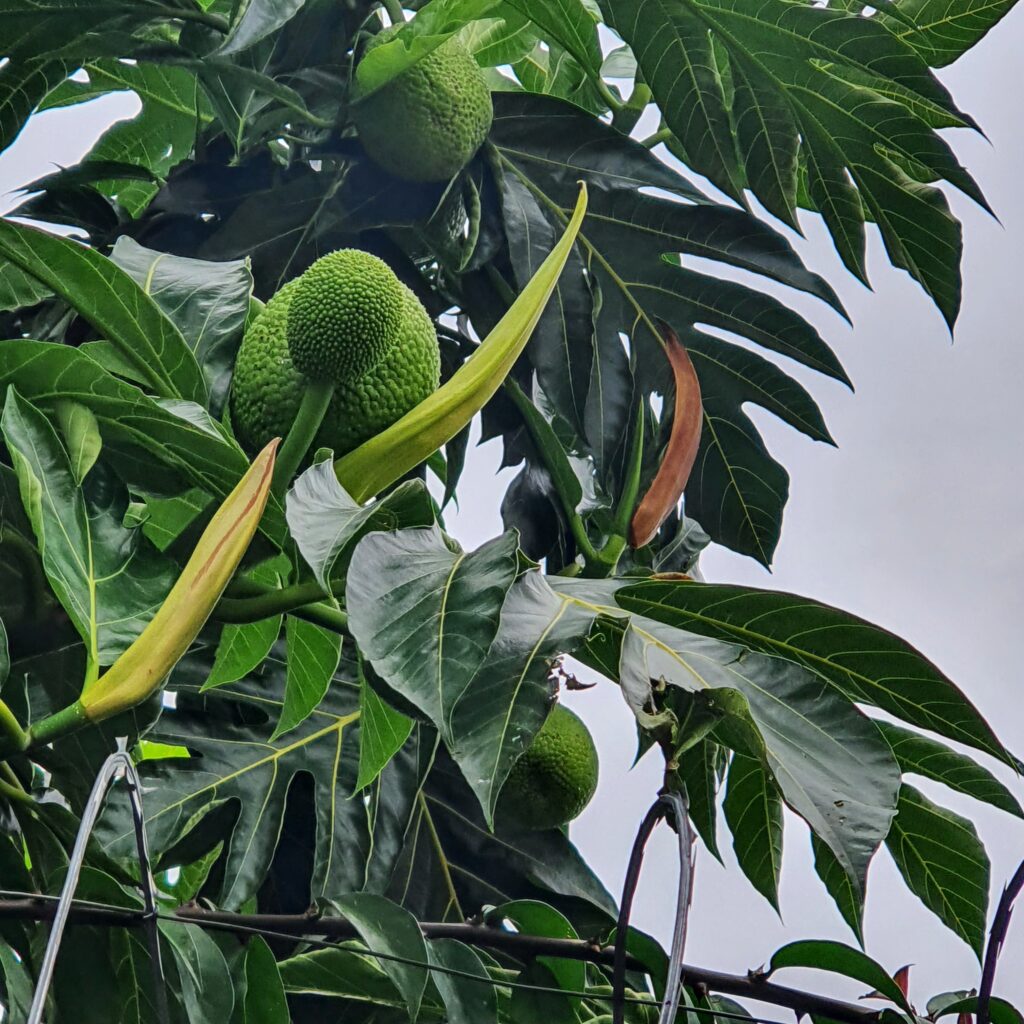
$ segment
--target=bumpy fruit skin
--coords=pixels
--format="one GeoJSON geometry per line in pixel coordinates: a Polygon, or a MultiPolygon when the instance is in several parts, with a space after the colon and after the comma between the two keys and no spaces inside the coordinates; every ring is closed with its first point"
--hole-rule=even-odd
{"type": "MultiPolygon", "coordinates": [[[[402,285],[402,315],[398,331],[383,359],[359,380],[337,387],[313,447],[331,447],[337,455],[344,454],[381,432],[433,392],[439,384],[440,354],[432,321],[413,293],[402,285]]],[[[259,450],[272,437],[286,435],[299,407],[304,379],[292,363],[286,333],[288,311],[298,280],[290,282],[272,297],[246,333],[236,360],[231,398],[232,426],[245,450],[259,450]]]]}
{"type": "Polygon", "coordinates": [[[403,303],[403,286],[389,266],[376,256],[358,249],[340,249],[321,257],[297,279],[287,315],[287,338],[292,361],[300,372],[317,379],[330,379],[341,385],[356,380],[374,367],[383,357],[400,325],[403,303]]]}
{"type": "Polygon", "coordinates": [[[598,756],[592,737],[583,722],[573,712],[557,704],[530,746],[516,762],[503,787],[497,809],[497,821],[513,823],[523,828],[540,829],[560,827],[578,816],[590,801],[596,789],[598,774],[598,756]]]}
{"type": "MultiPolygon", "coordinates": [[[[397,177],[415,181],[442,181],[450,179],[469,162],[488,134],[494,116],[490,91],[480,68],[470,52],[454,38],[450,38],[387,85],[352,107],[352,116],[362,142],[372,159],[397,177]]],[[[394,30],[387,29],[376,36],[369,46],[369,50],[390,38],[394,30]]]]}

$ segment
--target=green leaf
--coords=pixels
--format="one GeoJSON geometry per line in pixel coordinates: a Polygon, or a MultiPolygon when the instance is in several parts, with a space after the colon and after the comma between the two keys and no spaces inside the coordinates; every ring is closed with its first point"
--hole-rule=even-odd
{"type": "Polygon", "coordinates": [[[185,258],[145,248],[126,236],[120,236],[111,253],[111,259],[135,279],[154,300],[168,318],[176,324],[199,363],[209,392],[209,409],[216,416],[220,414],[227,396],[232,370],[248,312],[252,286],[252,275],[246,260],[215,262],[185,258]]]}
{"type": "Polygon", "coordinates": [[[781,968],[792,967],[814,968],[840,974],[869,986],[890,999],[909,1014],[913,1012],[905,996],[895,981],[882,966],[861,951],[830,940],[807,940],[790,943],[775,952],[769,965],[769,973],[773,974],[781,968]]]}
{"type": "Polygon", "coordinates": [[[0,221],[0,254],[31,274],[67,301],[102,335],[118,347],[122,355],[141,373],[158,395],[205,402],[206,390],[198,364],[180,332],[145,292],[109,259],[73,241],[8,221],[0,221]]]}
{"type": "Polygon", "coordinates": [[[717,798],[720,779],[719,764],[723,759],[723,751],[719,744],[707,739],[702,739],[678,755],[678,774],[686,789],[689,816],[696,830],[710,853],[721,861],[717,843],[717,798]]]}
{"type": "Polygon", "coordinates": [[[125,33],[141,27],[159,17],[151,9],[126,0],[115,0],[98,6],[90,0],[0,0],[0,38],[4,38],[4,55],[13,58],[32,57],[42,55],[77,57],[92,56],[98,51],[110,52],[115,46],[118,51],[124,43],[125,33]]]}
{"type": "Polygon", "coordinates": [[[5,1018],[11,1024],[22,1024],[26,1021],[34,990],[34,982],[24,961],[6,944],[0,941],[0,982],[5,1010],[5,1018]]]}
{"type": "Polygon", "coordinates": [[[65,78],[68,72],[67,65],[61,61],[41,60],[7,61],[0,70],[0,153],[12,144],[42,99],[65,78]]]}
{"type": "Polygon", "coordinates": [[[782,860],[783,828],[782,802],[777,789],[770,781],[759,759],[737,752],[732,756],[723,806],[725,817],[733,836],[733,846],[741,869],[757,890],[779,911],[778,886],[782,860]]]}
{"type": "Polygon", "coordinates": [[[47,578],[86,646],[89,674],[112,662],[132,643],[158,608],[170,588],[175,567],[149,547],[138,531],[121,527],[126,500],[107,480],[93,481],[88,494],[79,487],[67,452],[46,417],[12,388],[8,390],[1,427],[17,473],[23,503],[35,533],[47,578]]]}
{"type": "MultiPolygon", "coordinates": [[[[1024,1017],[1018,1009],[1006,1000],[996,997],[992,997],[989,1002],[989,1010],[990,1020],[995,1024],[1022,1024],[1024,1017]]],[[[963,999],[955,1000],[944,1005],[941,1010],[934,1015],[934,1019],[953,1014],[977,1014],[978,1002],[977,996],[970,996],[963,999]]]]}
{"type": "Polygon", "coordinates": [[[642,666],[632,671],[702,695],[712,713],[725,714],[724,725],[735,719],[749,747],[751,725],[755,727],[763,748],[742,751],[764,757],[764,765],[786,801],[832,849],[855,884],[862,888],[868,863],[889,828],[895,806],[900,773],[890,751],[870,720],[827,684],[795,664],[751,652],[633,614],[630,626],[644,642],[643,648],[622,648],[623,659],[642,658],[642,666]]]}
{"type": "Polygon", "coordinates": [[[250,0],[240,16],[234,23],[228,36],[217,52],[222,55],[228,55],[240,52],[280,30],[304,6],[305,0],[250,0]]]}
{"type": "Polygon", "coordinates": [[[797,360],[838,380],[847,380],[839,362],[814,328],[776,299],[749,286],[698,271],[689,257],[729,264],[816,296],[842,311],[832,288],[805,268],[784,238],[745,212],[713,203],[639,144],[573,107],[535,98],[498,95],[492,138],[501,161],[503,217],[515,274],[520,283],[533,270],[570,208],[575,180],[590,181],[592,195],[577,246],[579,256],[570,260],[527,352],[544,391],[593,454],[602,485],[615,496],[622,475],[629,424],[640,396],[663,399],[668,371],[655,321],[662,318],[676,330],[691,354],[700,382],[705,412],[698,473],[693,474],[686,496],[688,513],[698,519],[714,539],[768,564],[777,541],[789,484],[785,471],[770,457],[743,405],[757,404],[816,440],[832,441],[817,406],[803,386],[759,354],[705,332],[697,325],[706,324],[797,360]],[[666,190],[689,202],[643,193],[640,188],[666,190]]]}
{"type": "Polygon", "coordinates": [[[51,296],[52,291],[36,279],[8,261],[2,260],[0,264],[0,312],[15,310],[34,305],[51,296]]]}
{"type": "Polygon", "coordinates": [[[934,803],[917,790],[904,783],[900,791],[897,815],[885,842],[906,884],[943,923],[970,946],[980,960],[984,945],[990,874],[990,862],[973,824],[968,820],[934,803]]]}
{"type": "Polygon", "coordinates": [[[431,965],[461,972],[457,975],[439,972],[432,972],[431,977],[441,996],[446,1010],[446,1019],[452,1024],[496,1024],[498,1017],[497,996],[495,986],[478,954],[472,947],[453,939],[432,939],[427,942],[427,952],[431,965]],[[462,975],[476,975],[481,981],[474,981],[462,975]]]}
{"type": "Polygon", "coordinates": [[[346,591],[350,628],[362,652],[386,683],[428,715],[446,739],[453,737],[452,712],[482,665],[498,629],[502,606],[518,571],[518,542],[515,533],[508,533],[467,554],[447,539],[437,526],[368,535],[359,544],[352,558],[346,591]]]}
{"type": "Polygon", "coordinates": [[[838,860],[827,845],[812,831],[811,836],[815,870],[835,904],[843,919],[851,929],[860,944],[864,946],[863,925],[864,901],[864,892],[854,885],[838,860]]]}
{"type": "Polygon", "coordinates": [[[979,42],[1014,7],[1014,0],[898,0],[894,17],[884,6],[876,15],[897,36],[914,48],[931,67],[940,68],[952,63],[979,42]]]}
{"type": "MultiPolygon", "coordinates": [[[[521,934],[561,939],[578,939],[579,935],[566,916],[547,904],[532,900],[520,900],[502,904],[493,911],[496,920],[508,919],[516,926],[516,930],[521,934]]],[[[586,989],[586,966],[584,962],[544,956],[539,956],[535,959],[547,968],[558,987],[570,991],[577,992],[586,989]]],[[[570,1000],[569,1005],[578,1005],[578,999],[570,1000]]]]}
{"type": "Polygon", "coordinates": [[[551,672],[560,657],[568,656],[589,633],[595,615],[554,592],[539,573],[530,572],[518,579],[508,592],[501,610],[500,626],[485,657],[457,703],[451,719],[451,753],[477,797],[489,825],[493,825],[495,808],[502,785],[517,758],[525,751],[543,723],[552,697],[551,672]]]}
{"type": "Polygon", "coordinates": [[[827,680],[853,700],[871,704],[903,720],[1006,760],[1007,754],[981,715],[952,681],[907,642],[861,618],[801,596],[738,586],[653,580],[621,589],[615,596],[620,605],[685,629],[796,662],[827,680]]]}
{"type": "Polygon", "coordinates": [[[101,451],[102,443],[96,418],[88,407],[74,401],[60,400],[55,405],[56,418],[60,428],[64,445],[69,455],[71,472],[75,483],[81,485],[89,471],[95,463],[101,451]]]}
{"type": "Polygon", "coordinates": [[[245,986],[244,1007],[244,1024],[289,1024],[291,1019],[288,1009],[284,987],[278,965],[273,953],[262,936],[257,935],[250,939],[246,948],[244,963],[245,986]]]}
{"type": "Polygon", "coordinates": [[[358,64],[356,74],[360,100],[378,90],[426,56],[473,20],[487,17],[499,4],[500,0],[431,0],[417,12],[416,17],[402,25],[392,37],[365,55],[358,64]]]}
{"type": "Polygon", "coordinates": [[[348,949],[335,948],[318,950],[291,957],[278,965],[286,992],[293,994],[336,997],[371,1003],[376,1007],[405,1008],[405,1004],[388,975],[378,966],[378,962],[348,949]]]}
{"type": "Polygon", "coordinates": [[[603,59],[597,31],[597,23],[580,0],[506,0],[507,6],[517,10],[535,24],[544,34],[549,43],[555,43],[566,50],[590,76],[599,76],[603,59]]]}
{"type": "Polygon", "coordinates": [[[485,820],[478,800],[456,765],[441,751],[426,781],[421,798],[413,806],[401,856],[390,882],[389,895],[399,900],[420,920],[463,920],[471,908],[514,900],[537,900],[554,906],[569,919],[579,934],[591,935],[605,932],[615,919],[615,902],[562,829],[531,831],[503,828],[500,820],[493,831],[485,820]]]}
{"type": "Polygon", "coordinates": [[[364,679],[360,691],[360,739],[359,772],[355,791],[362,790],[375,780],[408,739],[414,726],[413,721],[384,702],[364,679]]]}
{"type": "Polygon", "coordinates": [[[209,676],[201,689],[206,690],[233,683],[258,669],[269,654],[279,635],[283,616],[277,615],[246,624],[225,626],[218,644],[215,659],[209,676]]]}
{"type": "MultiPolygon", "coordinates": [[[[211,813],[228,811],[231,824],[206,837],[195,857],[226,839],[224,859],[217,872],[211,898],[226,909],[238,909],[259,889],[271,864],[281,830],[289,788],[297,775],[306,773],[312,781],[316,825],[310,898],[362,888],[371,844],[368,811],[361,798],[352,799],[358,763],[358,695],[353,664],[345,660],[322,705],[283,739],[268,741],[284,704],[286,664],[275,651],[257,675],[199,696],[200,686],[209,674],[211,654],[193,653],[181,661],[168,682],[177,707],[165,710],[148,739],[187,747],[194,757],[144,762],[140,769],[146,784],[146,825],[151,847],[157,856],[187,839],[211,813]]],[[[105,848],[129,852],[135,836],[127,809],[110,803],[97,831],[105,848]]],[[[382,809],[382,816],[401,813],[397,797],[394,808],[382,809]]]]}
{"type": "Polygon", "coordinates": [[[342,637],[337,633],[289,614],[285,626],[288,665],[285,697],[280,717],[271,738],[271,742],[295,728],[309,717],[322,701],[338,667],[342,645],[342,637]]]}
{"type": "MultiPolygon", "coordinates": [[[[73,400],[90,408],[98,420],[108,456],[117,456],[118,468],[140,492],[151,493],[158,481],[161,464],[173,471],[172,482],[180,484],[182,479],[220,500],[228,495],[248,467],[248,461],[241,449],[224,435],[205,429],[165,408],[133,386],[115,378],[80,350],[60,344],[13,340],[0,343],[0,390],[12,384],[28,401],[45,406],[59,400],[73,400]]],[[[283,540],[285,526],[281,508],[271,500],[260,527],[274,540],[283,540]]]]}
{"type": "Polygon", "coordinates": [[[181,1002],[190,1024],[223,1024],[230,1019],[234,1006],[234,988],[223,953],[211,937],[200,928],[162,919],[159,923],[160,934],[172,951],[171,966],[176,974],[181,1002]]]}
{"type": "Polygon", "coordinates": [[[891,747],[902,772],[918,775],[942,783],[954,790],[989,804],[1017,817],[1024,817],[1024,810],[1010,791],[986,769],[970,758],[930,738],[884,721],[877,720],[876,724],[891,747]]]}
{"type": "Polygon", "coordinates": [[[402,995],[409,1012],[410,1021],[416,1021],[428,979],[426,966],[428,962],[426,944],[416,919],[407,911],[381,896],[368,893],[354,893],[332,899],[339,910],[353,925],[371,952],[375,951],[402,958],[403,962],[381,958],[381,967],[402,995]]]}
{"type": "Polygon", "coordinates": [[[330,579],[343,556],[365,534],[374,530],[394,530],[402,527],[431,525],[435,519],[431,498],[421,481],[407,481],[376,502],[365,506],[358,504],[339,483],[331,460],[316,462],[298,477],[286,496],[286,516],[291,535],[317,580],[326,591],[330,590],[330,579]]]}
{"type": "Polygon", "coordinates": [[[933,110],[961,125],[967,122],[921,56],[877,19],[839,9],[774,0],[685,0],[669,5],[630,1],[606,5],[610,24],[630,46],[674,137],[676,155],[740,202],[744,187],[754,188],[772,211],[792,222],[798,189],[795,161],[798,157],[815,177],[811,193],[848,266],[859,274],[863,272],[863,214],[858,215],[849,193],[851,181],[863,207],[877,222],[893,265],[907,269],[930,294],[950,324],[959,307],[959,228],[938,191],[918,183],[943,179],[984,205],[979,189],[931,125],[933,110]]]}

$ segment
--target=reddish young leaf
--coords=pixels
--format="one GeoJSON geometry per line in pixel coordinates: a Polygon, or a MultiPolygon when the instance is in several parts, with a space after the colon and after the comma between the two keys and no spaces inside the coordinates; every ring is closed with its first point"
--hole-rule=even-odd
{"type": "Polygon", "coordinates": [[[698,451],[703,413],[699,382],[686,349],[674,331],[665,322],[659,322],[666,354],[673,372],[675,383],[675,400],[672,430],[662,461],[649,489],[636,508],[630,525],[629,542],[631,547],[638,548],[650,542],[666,517],[676,506],[683,492],[698,451]]]}

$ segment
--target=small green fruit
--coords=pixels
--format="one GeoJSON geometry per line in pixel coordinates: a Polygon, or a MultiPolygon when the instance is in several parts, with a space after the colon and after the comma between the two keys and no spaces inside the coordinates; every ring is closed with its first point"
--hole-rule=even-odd
{"type": "MultiPolygon", "coordinates": [[[[453,177],[468,163],[488,135],[493,117],[491,94],[484,75],[471,53],[453,36],[386,85],[360,102],[358,84],[351,114],[364,147],[373,160],[398,177],[415,181],[444,181],[453,177]]],[[[367,47],[367,52],[394,36],[394,27],[378,34],[367,47]]]]}
{"type": "Polygon", "coordinates": [[[497,822],[507,821],[523,828],[540,829],[560,827],[577,817],[591,800],[596,789],[599,768],[597,751],[589,731],[576,714],[556,704],[532,743],[516,762],[503,787],[497,809],[497,822]]]}

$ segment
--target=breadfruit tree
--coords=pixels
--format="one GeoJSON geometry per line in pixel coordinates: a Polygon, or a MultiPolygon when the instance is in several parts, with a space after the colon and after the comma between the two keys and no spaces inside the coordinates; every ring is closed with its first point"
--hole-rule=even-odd
{"type": "MultiPolygon", "coordinates": [[[[959,309],[961,234],[943,189],[986,201],[940,129],[977,127],[935,76],[997,24],[1013,1],[595,0],[108,0],[0,0],[0,143],[9,147],[29,119],[121,91],[138,96],[138,114],[107,129],[84,160],[29,183],[0,229],[0,998],[2,1020],[240,1024],[329,1021],[595,1022],[746,1019],[742,995],[836,1022],[916,1021],[905,984],[858,948],[869,867],[887,855],[913,894],[985,962],[984,982],[955,978],[919,1015],[1021,1021],[991,985],[1019,876],[990,915],[990,861],[972,822],[922,794],[907,777],[920,776],[1019,818],[1022,806],[990,768],[1019,764],[957,683],[886,628],[805,596],[719,584],[700,575],[699,553],[713,542],[769,565],[778,541],[789,482],[746,410],[757,405],[814,441],[833,442],[814,396],[788,372],[788,361],[849,384],[829,341],[778,294],[802,293],[845,316],[834,288],[798,257],[782,230],[820,217],[849,272],[863,279],[869,227],[953,326],[959,309]],[[777,905],[785,807],[806,823],[818,876],[850,929],[850,945],[809,937],[763,954],[767,968],[742,978],[680,963],[694,849],[718,850],[724,824],[756,898],[777,905]],[[618,688],[633,718],[621,741],[665,765],[619,901],[573,844],[570,824],[595,792],[600,751],[558,693],[588,684],[618,688]],[[662,942],[631,927],[628,913],[644,838],[661,817],[680,835],[677,931],[662,942]],[[471,551],[446,526],[460,494],[489,484],[462,475],[471,436],[497,442],[517,474],[499,503],[505,532],[471,551]],[[869,986],[885,1011],[774,984],[788,967],[816,967],[869,986]],[[55,964],[44,952],[62,886],[76,897],[55,964]],[[102,770],[123,774],[93,824],[92,786],[102,770]]],[[[645,808],[632,808],[606,827],[635,831],[645,808]]]]}

